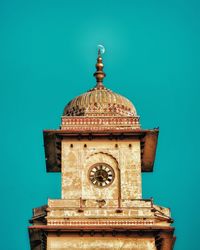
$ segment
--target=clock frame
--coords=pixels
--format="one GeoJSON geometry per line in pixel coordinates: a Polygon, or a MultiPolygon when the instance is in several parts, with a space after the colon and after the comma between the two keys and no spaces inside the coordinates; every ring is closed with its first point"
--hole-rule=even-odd
{"type": "Polygon", "coordinates": [[[90,167],[88,175],[89,175],[89,179],[92,184],[97,187],[106,187],[112,184],[114,180],[115,176],[115,173],[112,167],[106,163],[104,163],[100,162],[102,163],[97,163],[93,165],[90,167]]]}
{"type": "Polygon", "coordinates": [[[90,168],[88,173],[90,182],[95,186],[98,187],[103,188],[108,186],[112,184],[114,180],[115,176],[115,173],[112,167],[106,163],[97,163],[93,165],[90,168]]]}

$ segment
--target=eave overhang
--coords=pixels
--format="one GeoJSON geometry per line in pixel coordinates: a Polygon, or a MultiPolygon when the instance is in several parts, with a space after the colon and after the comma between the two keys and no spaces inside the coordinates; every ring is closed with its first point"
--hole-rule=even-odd
{"type": "Polygon", "coordinates": [[[158,129],[144,130],[140,129],[128,132],[115,131],[109,132],[104,131],[98,132],[74,132],[63,130],[43,130],[44,144],[46,164],[46,172],[61,172],[61,142],[64,137],[70,141],[70,139],[84,140],[82,139],[91,140],[105,138],[112,140],[138,139],[140,139],[141,145],[141,158],[142,172],[152,172],[155,159],[157,143],[159,131],[158,129]]]}

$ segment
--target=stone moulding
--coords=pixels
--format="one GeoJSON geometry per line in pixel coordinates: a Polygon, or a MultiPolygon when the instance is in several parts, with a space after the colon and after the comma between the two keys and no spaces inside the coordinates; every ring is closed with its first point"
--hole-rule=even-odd
{"type": "Polygon", "coordinates": [[[140,225],[153,225],[155,224],[153,220],[99,220],[95,219],[94,221],[90,220],[86,220],[82,221],[78,220],[58,220],[54,219],[49,221],[48,220],[48,225],[58,225],[75,226],[101,226],[99,227],[106,226],[112,226],[119,227],[123,226],[140,225]]]}

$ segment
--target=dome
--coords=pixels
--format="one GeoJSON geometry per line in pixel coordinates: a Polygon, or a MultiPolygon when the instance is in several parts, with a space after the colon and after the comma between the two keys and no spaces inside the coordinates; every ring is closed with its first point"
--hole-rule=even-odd
{"type": "Polygon", "coordinates": [[[127,116],[133,116],[131,117],[137,116],[135,107],[133,105],[128,99],[108,89],[103,86],[100,87],[96,86],[96,87],[81,95],[77,97],[76,97],[68,103],[64,110],[63,116],[127,116]]]}
{"type": "Polygon", "coordinates": [[[96,67],[97,71],[93,74],[96,78],[97,83],[95,87],[87,92],[77,97],[76,97],[67,104],[64,110],[63,116],[124,116],[133,117],[137,116],[136,110],[133,104],[127,98],[120,95],[108,89],[103,85],[103,81],[105,74],[103,71],[103,66],[101,54],[99,53],[97,60],[96,67]]]}
{"type": "Polygon", "coordinates": [[[103,132],[124,131],[132,131],[136,129],[140,129],[139,117],[134,106],[131,101],[121,95],[114,92],[108,89],[103,85],[103,81],[105,74],[103,71],[103,65],[102,60],[100,52],[97,59],[96,68],[97,69],[94,75],[96,78],[96,86],[90,90],[84,93],[70,101],[66,106],[63,113],[61,124],[61,129],[66,130],[72,132],[76,132],[80,133],[84,131],[84,132],[105,131],[103,132]]]}

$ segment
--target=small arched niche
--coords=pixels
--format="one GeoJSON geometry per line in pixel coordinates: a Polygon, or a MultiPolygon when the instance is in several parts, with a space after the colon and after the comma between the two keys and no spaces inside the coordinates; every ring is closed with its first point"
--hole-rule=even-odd
{"type": "Polygon", "coordinates": [[[118,200],[120,195],[119,180],[119,174],[118,161],[111,155],[107,153],[103,152],[97,152],[87,157],[86,161],[82,170],[82,198],[84,199],[99,200],[118,200]],[[109,185],[99,186],[97,185],[92,182],[90,177],[92,169],[99,165],[107,166],[108,173],[110,168],[114,173],[114,179],[107,184],[109,185]]]}

